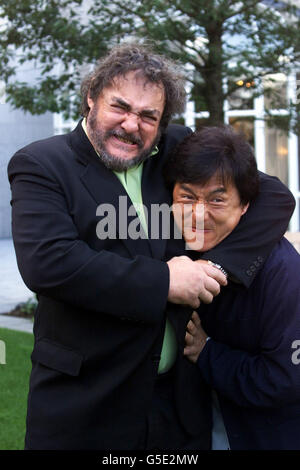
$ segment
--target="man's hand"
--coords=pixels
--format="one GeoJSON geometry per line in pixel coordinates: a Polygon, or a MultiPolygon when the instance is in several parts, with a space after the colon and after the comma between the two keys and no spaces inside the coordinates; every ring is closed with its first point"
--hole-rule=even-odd
{"type": "Polygon", "coordinates": [[[197,313],[194,311],[190,320],[187,325],[187,332],[185,337],[186,345],[184,349],[184,354],[191,362],[196,363],[201,352],[206,344],[207,336],[201,325],[201,321],[197,313]]]}
{"type": "Polygon", "coordinates": [[[198,308],[200,304],[200,300],[206,303],[211,303],[214,297],[220,293],[220,285],[227,286],[227,281],[225,275],[218,269],[208,264],[207,261],[193,261],[184,255],[179,257],[175,257],[167,262],[170,273],[170,279],[168,299],[171,303],[189,305],[193,308],[198,308]]]}

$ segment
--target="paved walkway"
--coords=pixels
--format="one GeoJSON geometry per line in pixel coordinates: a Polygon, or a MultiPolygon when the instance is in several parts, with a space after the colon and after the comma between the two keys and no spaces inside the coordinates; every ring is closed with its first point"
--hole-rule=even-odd
{"type": "Polygon", "coordinates": [[[13,330],[22,331],[30,333],[34,332],[33,331],[33,321],[30,319],[7,316],[0,314],[0,328],[5,328],[13,330]]]}
{"type": "Polygon", "coordinates": [[[0,327],[32,332],[32,322],[30,319],[26,319],[8,316],[2,314],[11,310],[18,304],[26,301],[34,295],[25,285],[19,273],[16,260],[12,239],[1,239],[0,242],[0,327]]]}

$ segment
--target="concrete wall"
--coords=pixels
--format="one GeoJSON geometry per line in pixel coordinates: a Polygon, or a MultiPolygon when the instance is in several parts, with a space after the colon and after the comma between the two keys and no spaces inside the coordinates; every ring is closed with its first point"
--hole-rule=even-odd
{"type": "Polygon", "coordinates": [[[13,110],[6,102],[0,105],[0,238],[11,238],[11,214],[10,199],[11,197],[9,183],[7,177],[7,164],[14,153],[19,149],[33,141],[48,137],[53,135],[53,116],[50,112],[40,116],[34,116],[19,110],[13,110]]]}

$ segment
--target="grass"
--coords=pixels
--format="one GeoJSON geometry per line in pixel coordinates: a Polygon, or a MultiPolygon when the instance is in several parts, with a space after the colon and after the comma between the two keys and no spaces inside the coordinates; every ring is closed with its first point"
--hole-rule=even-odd
{"type": "MultiPolygon", "coordinates": [[[[5,356],[6,364],[0,363],[0,450],[20,450],[24,449],[25,424],[26,417],[28,388],[31,365],[30,357],[33,346],[33,334],[0,328],[0,340],[4,342],[5,346],[5,356]]],[[[0,362],[4,362],[3,357],[0,362]]]]}

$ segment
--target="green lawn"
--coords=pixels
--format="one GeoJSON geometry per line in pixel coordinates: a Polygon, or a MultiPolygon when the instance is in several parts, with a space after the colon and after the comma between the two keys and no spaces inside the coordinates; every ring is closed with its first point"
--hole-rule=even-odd
{"type": "MultiPolygon", "coordinates": [[[[29,379],[31,364],[30,357],[33,346],[33,334],[0,328],[0,340],[5,343],[6,360],[6,364],[0,363],[0,450],[15,450],[24,449],[25,421],[26,417],[27,399],[29,379]]],[[[4,362],[3,357],[0,362],[4,362]]]]}

